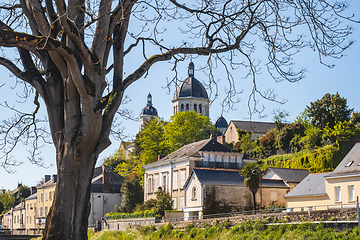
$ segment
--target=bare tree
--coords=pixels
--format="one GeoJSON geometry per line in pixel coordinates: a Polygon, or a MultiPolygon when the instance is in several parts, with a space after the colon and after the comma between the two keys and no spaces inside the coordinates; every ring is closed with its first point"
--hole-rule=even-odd
{"type": "MultiPolygon", "coordinates": [[[[253,79],[252,99],[259,95],[274,101],[272,92],[260,92],[256,85],[256,75],[261,64],[253,57],[253,53],[260,44],[267,49],[267,61],[263,64],[276,81],[284,80],[295,82],[303,78],[304,70],[292,70],[292,56],[306,46],[317,50],[321,63],[325,57],[339,58],[352,43],[345,40],[352,30],[346,23],[354,21],[354,17],[345,15],[346,3],[333,3],[329,0],[207,0],[188,1],[168,0],[120,0],[116,2],[109,0],[92,1],[82,0],[10,0],[0,6],[0,45],[4,53],[0,58],[0,63],[15,75],[17,80],[24,83],[25,95],[29,96],[34,91],[36,108],[33,113],[25,114],[18,112],[16,118],[7,123],[7,129],[1,131],[6,163],[12,163],[6,156],[23,137],[32,138],[31,144],[36,148],[36,142],[46,134],[46,130],[37,128],[36,114],[40,104],[38,100],[39,95],[46,106],[52,141],[56,149],[57,179],[55,200],[47,218],[43,239],[87,239],[87,232],[91,178],[98,155],[110,145],[109,134],[126,89],[133,83],[143,77],[156,62],[169,61],[174,65],[175,74],[177,63],[190,55],[199,55],[208,57],[206,68],[211,83],[216,84],[212,72],[214,65],[223,65],[227,72],[229,86],[223,106],[230,106],[236,96],[235,79],[231,73],[232,69],[243,67],[247,76],[253,79]],[[136,56],[130,65],[133,71],[124,72],[124,63],[132,53],[136,56]],[[167,35],[168,28],[175,32],[178,26],[181,38],[175,40],[167,35]],[[6,54],[9,48],[17,51],[18,59],[12,60],[6,54]]],[[[176,74],[169,84],[177,81],[176,74]]]]}

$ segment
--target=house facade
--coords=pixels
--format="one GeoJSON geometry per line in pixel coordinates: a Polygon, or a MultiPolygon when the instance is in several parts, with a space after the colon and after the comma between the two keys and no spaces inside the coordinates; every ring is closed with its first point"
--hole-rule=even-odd
{"type": "Polygon", "coordinates": [[[242,154],[234,152],[229,148],[219,143],[213,139],[207,139],[201,141],[186,145],[167,156],[155,162],[143,167],[145,171],[144,178],[144,201],[155,198],[155,194],[159,187],[163,188],[170,193],[174,202],[173,208],[179,210],[183,210],[185,206],[185,192],[184,185],[192,169],[196,167],[205,167],[228,168],[241,169],[242,166],[248,162],[254,161],[256,160],[244,160],[242,154]]]}
{"type": "Polygon", "coordinates": [[[239,135],[237,129],[244,130],[250,132],[254,140],[262,136],[268,132],[269,131],[276,128],[276,124],[271,122],[265,122],[245,121],[231,120],[227,128],[224,133],[226,143],[231,143],[231,142],[235,143],[238,142],[239,135]]]}
{"type": "MultiPolygon", "coordinates": [[[[185,183],[185,199],[184,216],[185,220],[196,219],[200,218],[204,215],[217,213],[245,211],[253,208],[252,192],[244,185],[244,177],[241,176],[238,170],[222,169],[200,169],[194,168],[185,183]]],[[[283,180],[275,179],[263,179],[261,186],[261,191],[256,192],[256,202],[260,205],[260,198],[262,201],[262,206],[285,203],[283,198],[289,190],[290,188],[283,180]]]]}
{"type": "Polygon", "coordinates": [[[291,211],[314,210],[319,210],[333,208],[337,208],[356,207],[356,197],[360,195],[360,143],[357,143],[344,158],[335,169],[332,173],[311,174],[290,192],[285,196],[286,202],[286,207],[291,211]]]}

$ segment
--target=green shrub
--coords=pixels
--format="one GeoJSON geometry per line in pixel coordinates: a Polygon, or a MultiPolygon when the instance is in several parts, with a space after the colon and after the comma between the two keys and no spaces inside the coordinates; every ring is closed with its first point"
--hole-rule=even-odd
{"type": "Polygon", "coordinates": [[[185,231],[188,233],[189,233],[191,229],[195,227],[195,225],[191,223],[190,223],[185,227],[185,231]]]}

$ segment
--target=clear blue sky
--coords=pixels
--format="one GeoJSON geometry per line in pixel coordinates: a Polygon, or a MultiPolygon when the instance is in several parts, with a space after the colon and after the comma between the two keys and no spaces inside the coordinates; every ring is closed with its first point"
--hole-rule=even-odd
{"type": "MultiPolygon", "coordinates": [[[[303,67],[307,68],[306,78],[297,83],[280,82],[276,83],[267,75],[265,68],[258,77],[258,86],[261,90],[272,89],[278,94],[278,98],[287,100],[287,104],[281,105],[259,99],[261,105],[265,106],[265,112],[268,117],[260,119],[253,115],[253,121],[272,121],[272,110],[280,108],[290,112],[287,121],[291,122],[310,102],[320,98],[325,94],[337,92],[348,100],[348,105],[356,111],[360,111],[359,99],[360,83],[360,40],[360,25],[353,25],[355,29],[350,38],[356,41],[354,45],[345,52],[345,56],[339,60],[327,60],[335,65],[334,69],[330,69],[319,63],[316,53],[309,50],[304,51],[295,58],[296,67],[303,67]]],[[[153,95],[153,105],[158,111],[160,117],[169,120],[172,113],[172,100],[175,89],[173,87],[170,93],[165,89],[166,79],[173,77],[172,65],[164,62],[154,65],[145,79],[141,79],[128,88],[126,94],[131,100],[125,107],[133,111],[138,116],[141,110],[146,104],[146,97],[149,92],[153,95]]],[[[25,147],[18,147],[11,157],[25,164],[11,169],[16,173],[10,174],[0,167],[0,188],[14,189],[20,181],[27,186],[35,185],[46,174],[55,174],[57,169],[53,166],[49,168],[42,168],[31,164],[27,159],[28,155],[25,147]]],[[[244,69],[241,68],[232,73],[236,77],[237,89],[245,91],[240,95],[242,101],[236,105],[236,110],[222,113],[227,121],[234,120],[245,120],[249,119],[247,104],[247,100],[252,87],[250,79],[241,79],[244,69]]],[[[4,67],[0,67],[0,72],[2,76],[1,82],[7,83],[0,90],[2,104],[6,98],[8,102],[27,110],[33,109],[30,98],[27,104],[21,106],[15,100],[15,92],[9,89],[15,85],[15,79],[4,67]]],[[[219,95],[212,104],[210,108],[210,118],[214,123],[221,114],[221,108],[220,104],[224,96],[223,90],[226,85],[225,77],[219,69],[216,73],[216,80],[220,80],[219,95]]],[[[52,144],[43,148],[41,155],[44,159],[46,165],[55,165],[55,152],[52,144]]],[[[139,122],[127,120],[121,120],[125,132],[133,139],[139,128],[139,122]]],[[[99,162],[114,152],[119,146],[121,142],[113,140],[111,146],[100,155],[99,162]]],[[[184,80],[187,76],[187,60],[178,66],[178,76],[184,80]]],[[[196,69],[200,69],[206,59],[200,57],[192,59],[196,69]]],[[[206,80],[206,75],[200,71],[195,71],[195,77],[202,82],[206,80]]],[[[360,1],[353,1],[351,10],[356,13],[360,8],[360,1]]],[[[4,108],[0,107],[2,114],[2,120],[11,116],[4,108]]],[[[125,63],[127,68],[133,63],[140,64],[135,58],[125,63]]]]}

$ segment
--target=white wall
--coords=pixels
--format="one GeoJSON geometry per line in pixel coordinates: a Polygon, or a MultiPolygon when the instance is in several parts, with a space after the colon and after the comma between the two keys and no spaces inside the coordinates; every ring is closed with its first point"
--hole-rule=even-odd
{"type": "Polygon", "coordinates": [[[96,221],[101,221],[101,218],[107,213],[114,211],[114,206],[117,205],[119,206],[121,204],[122,198],[120,193],[91,193],[90,201],[91,205],[91,209],[88,222],[90,227],[91,226],[95,225],[96,221]]]}

